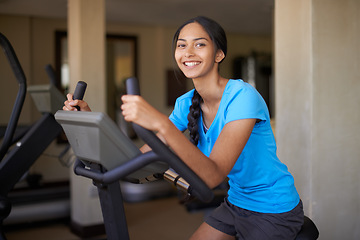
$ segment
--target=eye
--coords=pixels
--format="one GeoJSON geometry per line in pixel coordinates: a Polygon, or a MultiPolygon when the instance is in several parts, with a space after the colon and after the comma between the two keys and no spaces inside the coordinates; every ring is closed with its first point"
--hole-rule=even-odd
{"type": "Polygon", "coordinates": [[[206,44],[201,42],[197,42],[199,43],[195,43],[195,47],[197,48],[201,48],[205,46],[206,46],[206,44]]]}
{"type": "Polygon", "coordinates": [[[183,43],[178,43],[177,46],[177,48],[184,48],[187,46],[183,43]]]}

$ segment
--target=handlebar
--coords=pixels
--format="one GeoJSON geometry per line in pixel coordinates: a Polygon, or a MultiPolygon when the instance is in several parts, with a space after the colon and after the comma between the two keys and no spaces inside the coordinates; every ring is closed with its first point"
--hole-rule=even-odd
{"type": "MultiPolygon", "coordinates": [[[[146,129],[134,123],[133,122],[133,127],[135,132],[148,144],[157,155],[166,160],[169,165],[182,177],[191,185],[189,189],[190,193],[199,199],[204,202],[208,202],[212,200],[214,195],[211,189],[205,184],[203,180],[198,177],[185,163],[164,144],[153,132],[146,129]]],[[[131,95],[139,95],[139,84],[137,78],[131,77],[126,80],[126,85],[127,93],[131,95]]]]}
{"type": "MultiPolygon", "coordinates": [[[[78,82],[75,89],[73,96],[74,101],[75,99],[82,100],[84,96],[86,88],[87,88],[87,83],[83,81],[78,81],[78,82]]],[[[79,111],[80,111],[80,107],[79,106],[75,106],[75,108],[79,111]]]]}
{"type": "Polygon", "coordinates": [[[19,85],[19,89],[8,124],[3,140],[0,150],[0,161],[2,160],[9,148],[11,144],[20,115],[25,98],[26,94],[26,79],[22,68],[11,44],[5,36],[0,32],[0,44],[7,58],[11,68],[19,85]]]}
{"type": "Polygon", "coordinates": [[[57,80],[55,71],[51,64],[47,64],[45,67],[45,70],[49,78],[50,82],[50,84],[56,86],[57,84],[57,80]]]}

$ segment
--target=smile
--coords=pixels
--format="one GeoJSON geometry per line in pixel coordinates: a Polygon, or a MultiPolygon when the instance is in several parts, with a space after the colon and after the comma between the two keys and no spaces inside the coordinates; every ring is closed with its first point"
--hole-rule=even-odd
{"type": "Polygon", "coordinates": [[[189,67],[195,66],[200,64],[200,62],[184,62],[184,66],[185,65],[189,67]]]}

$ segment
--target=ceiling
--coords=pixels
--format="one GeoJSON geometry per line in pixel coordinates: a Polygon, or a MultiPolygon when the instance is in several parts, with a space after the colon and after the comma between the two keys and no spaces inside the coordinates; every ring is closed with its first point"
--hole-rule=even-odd
{"type": "MultiPolygon", "coordinates": [[[[106,17],[108,22],[116,22],[130,24],[135,24],[176,27],[186,20],[195,16],[202,15],[212,18],[220,23],[227,32],[232,32],[245,34],[268,35],[272,33],[273,17],[274,0],[175,0],[105,0],[106,4],[106,17]]],[[[15,15],[21,15],[38,17],[67,18],[67,0],[0,0],[0,14],[15,15]]]]}

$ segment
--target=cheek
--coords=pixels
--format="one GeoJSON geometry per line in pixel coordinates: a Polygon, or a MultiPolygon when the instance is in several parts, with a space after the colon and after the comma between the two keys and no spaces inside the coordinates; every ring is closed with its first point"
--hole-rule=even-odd
{"type": "Polygon", "coordinates": [[[181,65],[181,55],[177,50],[174,55],[175,60],[178,66],[180,67],[181,65]]]}

